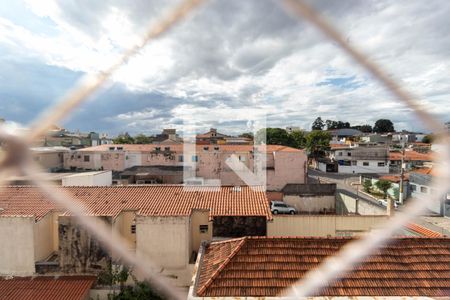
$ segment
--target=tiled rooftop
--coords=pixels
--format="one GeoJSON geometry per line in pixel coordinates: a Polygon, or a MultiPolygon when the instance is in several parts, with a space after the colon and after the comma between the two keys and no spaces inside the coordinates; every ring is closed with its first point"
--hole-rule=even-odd
{"type": "Polygon", "coordinates": [[[60,276],[58,277],[42,276],[36,277],[15,277],[10,279],[0,278],[0,300],[11,300],[82,300],[87,299],[89,291],[96,279],[91,276],[60,276]]]}
{"type": "MultiPolygon", "coordinates": [[[[218,190],[214,187],[184,187],[180,185],[151,185],[147,186],[124,186],[102,187],[60,187],[81,201],[79,205],[84,205],[88,215],[116,217],[122,210],[136,210],[140,215],[149,216],[183,216],[190,215],[193,209],[210,209],[210,218],[217,216],[264,216],[271,220],[271,215],[268,205],[268,201],[264,190],[260,187],[241,187],[239,191],[231,187],[222,187],[218,190]]],[[[62,209],[48,200],[36,187],[22,186],[3,187],[0,197],[0,216],[25,216],[34,215],[38,220],[51,211],[63,211],[62,209]]]]}
{"type": "MultiPolygon", "coordinates": [[[[135,151],[137,152],[142,151],[146,152],[155,151],[158,146],[164,152],[165,147],[170,147],[170,151],[182,152],[184,145],[182,144],[169,145],[165,144],[119,144],[117,145],[101,145],[93,147],[83,148],[77,151],[86,152],[93,152],[112,151],[108,149],[111,147],[122,147],[124,151],[135,151]]],[[[214,147],[218,147],[219,151],[234,152],[247,152],[255,150],[253,145],[196,145],[197,152],[203,152],[204,147],[208,146],[210,151],[214,151],[214,147]]],[[[298,149],[280,145],[266,145],[266,152],[299,152],[304,150],[298,149]]]]}
{"type": "MultiPolygon", "coordinates": [[[[405,151],[405,161],[431,161],[435,158],[433,153],[421,153],[414,151],[405,151]]],[[[401,160],[402,156],[402,152],[397,152],[391,151],[389,154],[389,160],[401,160]]]]}
{"type": "MultiPolygon", "coordinates": [[[[302,278],[306,272],[315,268],[328,256],[336,254],[351,238],[256,238],[248,237],[222,242],[213,242],[207,246],[201,259],[199,269],[200,273],[196,283],[196,295],[204,297],[280,296],[283,290],[302,278]]],[[[437,297],[450,295],[450,238],[435,238],[401,237],[382,247],[355,270],[345,275],[343,279],[335,281],[316,295],[325,296],[424,296],[437,297]]]]}

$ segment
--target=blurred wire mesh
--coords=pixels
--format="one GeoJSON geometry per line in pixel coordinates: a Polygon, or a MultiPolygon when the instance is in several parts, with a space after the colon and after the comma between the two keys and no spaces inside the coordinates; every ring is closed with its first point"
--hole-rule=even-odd
{"type": "MultiPolygon", "coordinates": [[[[158,290],[170,299],[183,299],[182,294],[161,275],[156,274],[157,266],[152,262],[129,253],[124,240],[116,234],[111,237],[110,232],[106,226],[100,226],[85,215],[83,209],[75,205],[76,199],[69,195],[46,184],[46,180],[31,159],[27,146],[38,137],[43,134],[54,124],[67,115],[96,91],[122,66],[150,42],[162,35],[195,10],[204,0],[184,0],[168,14],[153,25],[142,38],[141,42],[126,51],[104,71],[97,74],[84,76],[70,92],[57,104],[32,123],[28,134],[21,136],[10,134],[0,127],[0,140],[6,153],[0,160],[0,186],[5,186],[9,175],[16,171],[28,175],[49,199],[63,206],[110,251],[120,254],[124,263],[133,267],[134,271],[145,278],[158,290]]],[[[421,201],[411,201],[403,212],[390,219],[382,228],[350,243],[335,256],[329,258],[318,268],[310,272],[300,281],[287,290],[287,295],[296,298],[320,294],[320,290],[331,282],[340,278],[353,269],[375,250],[389,241],[389,239],[397,230],[420,214],[430,202],[441,202],[440,196],[449,190],[450,174],[450,137],[445,127],[417,102],[415,97],[384,72],[382,68],[372,61],[354,46],[349,44],[340,32],[311,7],[301,0],[282,0],[281,4],[288,14],[301,21],[305,21],[317,28],[327,38],[334,42],[378,81],[402,103],[412,109],[428,129],[437,135],[437,143],[444,145],[436,161],[438,172],[434,185],[435,195],[421,201]]]]}

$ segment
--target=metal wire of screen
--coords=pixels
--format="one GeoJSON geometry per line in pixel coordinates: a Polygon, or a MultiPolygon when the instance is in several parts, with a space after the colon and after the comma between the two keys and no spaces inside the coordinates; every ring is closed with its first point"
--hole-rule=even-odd
{"type": "MultiPolygon", "coordinates": [[[[65,207],[79,222],[83,227],[91,232],[106,249],[118,253],[124,264],[131,266],[136,274],[144,278],[159,291],[167,297],[173,299],[183,299],[183,295],[167,281],[165,277],[157,274],[158,266],[145,257],[137,257],[126,249],[126,243],[116,232],[111,236],[111,231],[105,224],[100,225],[91,218],[86,217],[83,209],[72,196],[59,189],[55,189],[45,183],[47,179],[38,174],[38,167],[29,156],[28,145],[39,136],[46,133],[50,126],[69,114],[72,110],[83,102],[105,83],[115,71],[125,64],[147,44],[165,33],[199,6],[204,0],[184,0],[165,17],[151,27],[142,38],[141,42],[123,53],[108,69],[93,76],[87,75],[56,105],[31,124],[31,131],[23,136],[12,135],[0,128],[0,141],[7,145],[5,155],[0,164],[0,186],[4,186],[10,173],[17,169],[29,176],[32,180],[50,200],[65,207]]],[[[450,137],[444,126],[416,102],[415,97],[390,77],[377,65],[355,47],[346,42],[342,35],[328,21],[324,19],[313,9],[301,0],[285,0],[280,2],[288,14],[302,21],[306,21],[323,33],[325,37],[333,41],[346,53],[364,68],[402,103],[413,110],[428,129],[435,133],[438,143],[443,145],[443,150],[436,160],[438,176],[435,176],[433,187],[436,193],[429,198],[411,202],[403,212],[390,219],[381,229],[371,232],[362,238],[349,243],[336,255],[327,259],[316,269],[311,271],[301,280],[287,290],[287,295],[296,298],[309,296],[315,294],[331,282],[340,278],[355,267],[380,246],[386,243],[395,232],[423,211],[429,203],[441,201],[440,196],[449,190],[450,174],[450,137]]]]}

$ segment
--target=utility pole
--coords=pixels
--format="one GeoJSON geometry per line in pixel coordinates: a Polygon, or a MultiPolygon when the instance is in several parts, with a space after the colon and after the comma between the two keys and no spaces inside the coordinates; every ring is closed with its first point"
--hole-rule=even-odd
{"type": "Polygon", "coordinates": [[[403,134],[402,137],[402,154],[401,159],[400,174],[400,178],[399,197],[399,201],[402,206],[403,204],[404,198],[403,194],[404,194],[403,184],[404,186],[403,180],[404,182],[404,165],[405,147],[405,143],[403,140],[403,134]]]}

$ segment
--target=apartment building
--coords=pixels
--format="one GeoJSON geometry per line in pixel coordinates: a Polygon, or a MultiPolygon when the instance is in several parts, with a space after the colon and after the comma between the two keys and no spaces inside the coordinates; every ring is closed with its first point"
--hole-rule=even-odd
{"type": "Polygon", "coordinates": [[[69,152],[70,150],[69,148],[60,146],[56,146],[54,147],[34,147],[30,148],[33,160],[39,164],[44,170],[48,172],[52,172],[59,171],[64,169],[64,154],[69,152]]]}
{"type": "Polygon", "coordinates": [[[338,165],[338,173],[362,174],[367,173],[389,173],[389,158],[388,149],[384,147],[356,147],[352,148],[343,148],[332,151],[330,156],[332,160],[336,161],[338,165]]]}
{"type": "MultiPolygon", "coordinates": [[[[267,190],[281,190],[286,184],[305,183],[307,174],[306,162],[307,158],[305,151],[284,146],[276,145],[268,145],[264,148],[256,148],[252,145],[196,145],[190,144],[192,151],[185,152],[184,145],[166,145],[162,144],[138,145],[125,145],[104,145],[71,151],[64,156],[64,165],[66,169],[75,170],[105,170],[122,171],[137,166],[157,166],[165,168],[155,168],[146,170],[148,181],[154,175],[155,179],[162,180],[162,176],[158,177],[160,170],[172,167],[172,171],[177,172],[172,174],[171,180],[176,180],[184,169],[182,169],[186,162],[192,169],[192,177],[207,180],[220,180],[220,184],[237,186],[246,184],[227,164],[226,160],[233,155],[237,157],[241,165],[253,172],[255,163],[263,150],[265,152],[266,166],[267,190]]],[[[182,183],[173,181],[167,182],[160,183],[182,183]]]]}

